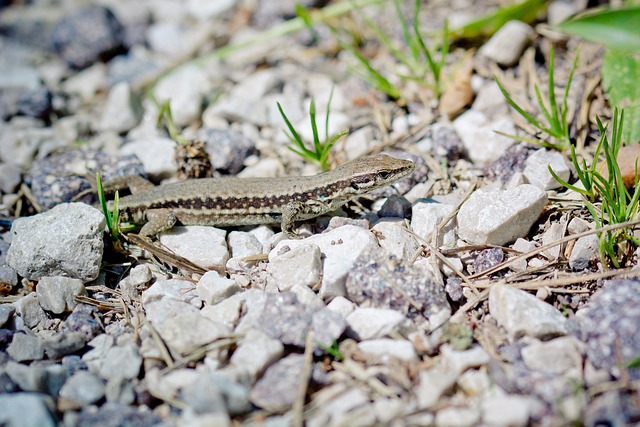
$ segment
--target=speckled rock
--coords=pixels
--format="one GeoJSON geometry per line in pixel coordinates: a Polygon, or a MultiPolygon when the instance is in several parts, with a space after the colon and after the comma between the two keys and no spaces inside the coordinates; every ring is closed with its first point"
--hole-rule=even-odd
{"type": "MultiPolygon", "coordinates": [[[[579,339],[586,343],[588,356],[595,367],[610,370],[618,368],[620,360],[627,362],[637,357],[640,353],[640,331],[637,327],[640,321],[640,279],[617,279],[607,281],[600,292],[596,294],[588,304],[577,312],[575,317],[569,320],[568,327],[579,339]]],[[[640,379],[640,368],[630,368],[629,372],[633,380],[640,379]]]]}
{"type": "Polygon", "coordinates": [[[123,37],[122,25],[107,7],[94,5],[86,7],[68,15],[59,22],[54,29],[51,36],[52,47],[56,50],[71,68],[84,68],[99,60],[106,60],[113,56],[122,49],[123,37]]]}

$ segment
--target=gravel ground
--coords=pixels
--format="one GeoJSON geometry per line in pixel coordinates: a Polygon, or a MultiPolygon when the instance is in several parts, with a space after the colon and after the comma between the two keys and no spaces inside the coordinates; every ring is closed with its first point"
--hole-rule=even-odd
{"type": "MultiPolygon", "coordinates": [[[[548,164],[563,179],[573,182],[575,173],[565,153],[515,141],[501,134],[532,135],[506,102],[493,78],[495,74],[513,95],[534,105],[532,83],[545,83],[550,47],[556,45],[556,88],[563,91],[578,42],[550,30],[548,26],[584,9],[582,1],[554,1],[532,24],[510,21],[492,36],[455,41],[442,71],[448,88],[437,101],[430,76],[414,79],[399,77],[409,73],[376,38],[369,21],[398,43],[403,36],[392,1],[371,1],[351,12],[339,9],[352,3],[303,1],[306,8],[323,7],[329,24],[308,28],[296,14],[296,1],[195,0],[79,2],[79,1],[0,2],[0,178],[2,233],[0,241],[0,426],[484,426],[633,425],[640,422],[639,369],[628,364],[640,355],[640,279],[602,266],[593,221],[574,194],[568,192],[548,173],[548,164]],[[313,139],[308,112],[313,101],[323,134],[327,109],[329,135],[348,130],[331,151],[332,167],[378,151],[415,162],[414,174],[333,214],[297,224],[303,239],[287,240],[277,226],[232,227],[178,226],[162,234],[151,247],[121,236],[118,243],[111,240],[94,190],[96,171],[107,181],[136,174],[158,184],[210,176],[270,177],[312,175],[320,169],[291,152],[277,102],[306,142],[313,139]],[[359,36],[359,51],[401,91],[396,100],[359,78],[357,57],[339,43],[351,33],[359,36]],[[157,117],[168,100],[178,138],[157,117]]],[[[611,117],[597,74],[603,50],[584,44],[568,100],[572,137],[594,136],[595,116],[611,117]]],[[[420,8],[420,25],[427,34],[441,29],[446,18],[453,29],[496,8],[500,2],[429,2],[420,8]]],[[[401,12],[410,18],[413,2],[400,2],[401,12]]],[[[623,267],[636,266],[634,253],[623,267]]]]}

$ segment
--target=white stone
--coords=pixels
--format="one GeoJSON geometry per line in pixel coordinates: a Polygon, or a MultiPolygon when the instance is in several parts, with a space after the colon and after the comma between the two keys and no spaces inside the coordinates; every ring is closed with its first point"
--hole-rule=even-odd
{"type": "Polygon", "coordinates": [[[373,354],[382,358],[383,362],[387,357],[394,357],[406,361],[417,361],[418,359],[416,352],[413,345],[410,341],[406,340],[383,338],[363,341],[358,343],[358,348],[365,353],[373,354]]]}
{"type": "Polygon", "coordinates": [[[199,118],[201,112],[203,97],[211,90],[211,85],[207,77],[205,70],[195,66],[190,65],[182,67],[160,80],[157,84],[154,91],[157,100],[160,104],[170,99],[172,117],[176,126],[185,126],[199,118]]]}
{"type": "Polygon", "coordinates": [[[503,66],[512,66],[518,61],[529,41],[530,37],[534,31],[530,26],[520,21],[509,21],[502,26],[479,50],[479,54],[486,57],[503,66]]]}
{"type": "Polygon", "coordinates": [[[372,149],[376,142],[373,128],[369,126],[366,126],[349,133],[345,138],[344,146],[345,153],[349,161],[366,155],[371,152],[372,149]]]}
{"type": "Polygon", "coordinates": [[[137,125],[142,117],[143,111],[141,102],[131,89],[128,83],[124,82],[120,82],[110,90],[104,110],[101,117],[98,129],[102,131],[113,131],[118,133],[122,133],[128,131],[137,125]]]}
{"type": "Polygon", "coordinates": [[[377,222],[372,228],[373,232],[378,233],[378,240],[381,247],[385,251],[390,255],[394,256],[398,259],[411,259],[415,254],[419,247],[419,245],[415,238],[407,228],[403,219],[397,218],[384,218],[377,222]]]}
{"type": "Polygon", "coordinates": [[[581,379],[583,345],[574,336],[566,336],[557,338],[544,342],[537,341],[530,344],[521,350],[521,355],[526,366],[532,370],[555,375],[569,375],[577,379],[581,379]]]}
{"type": "Polygon", "coordinates": [[[78,95],[82,100],[84,102],[88,104],[93,101],[98,90],[106,87],[107,68],[105,64],[101,62],[99,62],[89,67],[74,74],[73,74],[61,84],[62,89],[64,92],[78,95]]]}
{"type": "Polygon", "coordinates": [[[528,425],[531,404],[528,398],[519,396],[508,395],[504,396],[489,397],[481,402],[482,421],[485,425],[493,427],[523,427],[528,425]]]}
{"type": "Polygon", "coordinates": [[[218,0],[214,1],[206,0],[188,0],[186,3],[187,10],[192,17],[202,21],[205,21],[218,16],[229,10],[235,6],[237,2],[236,0],[218,0]]]}
{"type": "Polygon", "coordinates": [[[345,318],[348,325],[355,334],[356,338],[360,340],[367,340],[384,337],[398,327],[405,319],[404,315],[397,311],[388,309],[374,308],[358,308],[345,318]]]}
{"type": "MultiPolygon", "coordinates": [[[[414,232],[431,244],[430,238],[432,233],[442,220],[450,214],[454,207],[453,205],[441,203],[431,199],[422,199],[415,202],[412,207],[412,215],[411,226],[414,232]]],[[[455,215],[440,232],[438,241],[436,242],[436,246],[455,247],[457,221],[455,215]]]]}
{"type": "Polygon", "coordinates": [[[483,83],[472,105],[471,109],[482,113],[491,118],[496,118],[507,113],[508,113],[510,107],[505,98],[502,94],[496,82],[492,79],[483,83]]]}
{"type": "Polygon", "coordinates": [[[227,94],[222,95],[216,104],[210,108],[217,115],[233,122],[249,122],[259,126],[264,126],[268,124],[267,107],[264,103],[262,98],[280,82],[277,73],[273,70],[265,69],[245,77],[227,94]]]}
{"type": "Polygon", "coordinates": [[[443,344],[440,349],[440,352],[442,360],[442,365],[446,370],[451,371],[459,375],[471,368],[475,368],[490,363],[490,356],[485,352],[483,348],[477,345],[467,350],[459,351],[452,348],[450,344],[443,344]]]}
{"type": "Polygon", "coordinates": [[[187,311],[197,312],[201,305],[201,302],[196,291],[196,285],[189,281],[173,279],[171,280],[159,281],[155,283],[148,289],[142,293],[142,305],[145,311],[146,317],[156,328],[160,327],[166,319],[180,312],[187,311]]]}
{"type": "Polygon", "coordinates": [[[574,3],[561,0],[549,2],[547,14],[547,20],[550,25],[555,26],[561,23],[566,20],[579,11],[574,3]]]}
{"type": "Polygon", "coordinates": [[[229,297],[234,294],[242,291],[241,287],[233,280],[222,276],[215,270],[213,271],[209,271],[202,276],[198,282],[196,289],[201,300],[208,305],[213,305],[229,297]]]}
{"type": "MultiPolygon", "coordinates": [[[[522,238],[518,238],[511,247],[513,249],[522,253],[526,253],[536,248],[536,244],[527,240],[522,238]]],[[[527,266],[527,259],[522,259],[510,265],[510,267],[513,271],[518,272],[526,270],[527,266]]]]}
{"type": "Polygon", "coordinates": [[[525,168],[523,173],[529,183],[543,190],[549,190],[561,188],[562,186],[551,174],[548,169],[549,167],[563,180],[567,182],[570,178],[571,171],[564,157],[560,152],[548,150],[543,148],[535,152],[528,157],[525,162],[525,168]]]}
{"type": "Polygon", "coordinates": [[[465,427],[477,425],[477,424],[480,419],[480,412],[477,408],[469,407],[452,407],[445,408],[440,410],[436,413],[435,424],[436,427],[465,427]]]}
{"type": "Polygon", "coordinates": [[[110,347],[106,354],[99,371],[99,376],[107,380],[116,378],[121,379],[132,379],[138,376],[142,362],[142,357],[139,352],[137,345],[131,342],[121,346],[114,346],[110,347]]]}
{"type": "Polygon", "coordinates": [[[225,266],[229,256],[225,238],[226,234],[225,230],[204,226],[179,226],[164,232],[159,235],[160,243],[174,253],[187,259],[193,263],[207,270],[215,270],[223,274],[225,273],[225,266]]]}
{"type": "Polygon", "coordinates": [[[361,253],[368,251],[373,247],[377,247],[377,242],[373,234],[368,230],[352,225],[345,225],[325,233],[312,236],[303,240],[283,240],[270,252],[269,257],[270,263],[279,256],[302,245],[314,244],[318,246],[324,256],[324,273],[320,290],[320,294],[324,299],[336,296],[344,296],[346,292],[344,285],[348,273],[361,253]]]}
{"type": "Polygon", "coordinates": [[[270,337],[263,332],[253,328],[248,330],[240,342],[230,359],[231,364],[240,368],[248,373],[255,379],[264,372],[267,366],[279,359],[283,355],[284,347],[282,343],[278,340],[270,337]]]}
{"type": "Polygon", "coordinates": [[[250,233],[238,231],[231,231],[226,239],[233,258],[243,258],[257,255],[263,253],[263,247],[257,237],[250,233]]]}
{"type": "Polygon", "coordinates": [[[86,295],[86,290],[81,280],[64,277],[49,277],[45,276],[37,283],[36,291],[40,305],[46,310],[59,314],[65,311],[72,311],[77,304],[73,298],[80,295],[86,295]]]}
{"type": "Polygon", "coordinates": [[[581,237],[576,241],[572,249],[569,259],[569,265],[572,270],[576,271],[580,271],[588,268],[592,260],[597,256],[599,249],[599,241],[598,236],[594,234],[581,237]]]}
{"type": "Polygon", "coordinates": [[[176,166],[174,158],[175,154],[176,143],[168,138],[150,137],[131,141],[122,146],[120,150],[120,155],[134,155],[139,159],[150,178],[156,180],[167,178],[175,175],[176,170],[176,166]]]}
{"type": "Polygon", "coordinates": [[[254,306],[259,306],[264,303],[266,297],[264,292],[256,289],[250,289],[240,293],[236,294],[217,304],[205,307],[201,310],[201,314],[214,322],[223,324],[233,329],[237,327],[241,316],[243,318],[259,315],[259,309],[252,311],[254,306]]]}
{"type": "Polygon", "coordinates": [[[498,324],[505,328],[510,337],[514,339],[527,335],[544,339],[553,336],[563,335],[567,334],[566,318],[554,307],[526,292],[498,282],[491,289],[489,295],[489,309],[492,316],[497,320],[498,324]]]}
{"type": "Polygon", "coordinates": [[[282,254],[271,259],[267,267],[267,272],[274,280],[276,285],[280,291],[289,291],[294,285],[299,284],[315,289],[321,284],[322,278],[322,255],[321,250],[316,244],[304,244],[293,248],[289,251],[282,254]]]}
{"type": "Polygon", "coordinates": [[[492,382],[485,369],[476,370],[472,369],[465,372],[458,377],[457,383],[461,390],[470,396],[478,396],[487,392],[491,386],[492,382]]]}
{"type": "Polygon", "coordinates": [[[514,139],[495,133],[498,131],[512,135],[517,132],[513,123],[510,119],[500,119],[492,122],[483,113],[470,109],[461,115],[453,121],[453,125],[463,143],[472,162],[479,167],[486,166],[497,159],[505,153],[510,146],[514,144],[514,139]]]}
{"type": "Polygon", "coordinates": [[[6,194],[13,193],[16,189],[18,185],[22,182],[22,169],[15,164],[7,163],[2,163],[0,166],[0,191],[6,194]]]}
{"type": "MultiPolygon", "coordinates": [[[[549,227],[543,234],[542,239],[542,245],[545,246],[552,243],[556,242],[564,237],[565,227],[564,223],[557,222],[553,222],[549,227]]],[[[550,259],[554,260],[558,258],[560,254],[560,250],[562,245],[556,245],[542,252],[542,254],[547,256],[550,259]]]]}
{"type": "Polygon", "coordinates": [[[11,427],[23,426],[44,427],[53,427],[57,425],[50,412],[48,405],[53,405],[53,401],[44,394],[38,393],[33,393],[20,392],[16,393],[6,393],[0,394],[0,425],[11,427]]]}
{"type": "Polygon", "coordinates": [[[461,207],[457,216],[458,226],[458,233],[461,238],[470,244],[483,244],[504,245],[526,235],[531,227],[538,219],[547,203],[547,194],[535,186],[525,184],[510,190],[476,190],[461,207]]]}
{"type": "Polygon", "coordinates": [[[66,381],[60,390],[59,397],[66,400],[65,405],[71,409],[79,409],[94,403],[104,397],[105,389],[104,381],[92,373],[86,371],[78,370],[66,381]]]}
{"type": "Polygon", "coordinates": [[[19,66],[7,67],[3,65],[0,69],[0,90],[9,89],[13,89],[34,90],[38,89],[41,84],[40,81],[40,77],[37,69],[33,67],[19,66]]]}
{"type": "Polygon", "coordinates": [[[427,409],[431,408],[439,402],[442,396],[452,388],[456,380],[456,374],[437,368],[431,368],[431,369],[420,371],[418,378],[418,384],[415,388],[415,393],[419,409],[427,409]]]}
{"type": "Polygon", "coordinates": [[[334,298],[327,304],[327,308],[332,311],[336,312],[340,314],[345,318],[355,310],[356,306],[355,304],[344,297],[339,296],[334,298]]]}

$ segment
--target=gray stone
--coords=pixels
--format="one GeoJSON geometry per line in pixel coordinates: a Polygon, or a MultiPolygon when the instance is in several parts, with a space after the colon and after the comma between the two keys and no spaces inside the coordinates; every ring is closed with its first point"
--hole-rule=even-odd
{"type": "Polygon", "coordinates": [[[153,412],[148,410],[147,405],[137,406],[130,406],[119,403],[109,402],[97,408],[91,406],[85,407],[79,415],[77,422],[77,427],[102,426],[106,427],[109,426],[155,426],[162,423],[161,418],[153,412]]]}
{"type": "Polygon", "coordinates": [[[530,26],[520,21],[509,21],[502,26],[481,48],[479,52],[482,55],[494,61],[500,65],[507,66],[512,66],[517,62],[528,43],[530,37],[534,31],[530,26]]]}
{"type": "Polygon", "coordinates": [[[2,163],[0,166],[0,191],[6,194],[13,193],[21,182],[22,178],[21,174],[22,172],[21,168],[14,164],[10,163],[2,163]]]}
{"type": "Polygon", "coordinates": [[[212,162],[213,167],[218,171],[224,174],[234,175],[240,172],[244,167],[245,160],[256,151],[256,143],[243,134],[232,129],[225,129],[203,128],[196,133],[196,138],[204,140],[207,145],[207,152],[212,162]]]}
{"type": "Polygon", "coordinates": [[[86,290],[81,280],[64,277],[50,277],[46,276],[41,278],[37,285],[36,290],[39,302],[43,309],[58,314],[73,310],[76,305],[74,297],[81,295],[86,295],[86,290]]]}
{"type": "MultiPolygon", "coordinates": [[[[17,272],[12,268],[7,265],[2,265],[0,268],[0,282],[2,282],[8,286],[12,288],[16,286],[18,282],[17,272]]],[[[5,258],[6,260],[6,255],[5,258]]]]}
{"type": "Polygon", "coordinates": [[[35,393],[14,393],[12,394],[0,394],[0,424],[7,427],[54,427],[56,424],[53,419],[49,409],[54,403],[44,395],[35,393]]]}
{"type": "Polygon", "coordinates": [[[525,168],[523,173],[528,182],[543,190],[548,190],[557,189],[563,186],[551,175],[548,169],[549,167],[563,180],[567,182],[570,178],[571,171],[564,157],[560,152],[548,150],[543,148],[530,155],[525,162],[525,168]]]}
{"type": "Polygon", "coordinates": [[[0,158],[3,162],[25,167],[29,166],[38,152],[45,152],[64,145],[64,141],[58,136],[52,128],[41,128],[32,125],[26,128],[22,128],[18,126],[5,126],[0,132],[3,142],[0,146],[0,158]]]}
{"type": "Polygon", "coordinates": [[[51,34],[51,40],[52,46],[71,68],[83,68],[101,59],[107,59],[115,55],[122,46],[124,32],[122,26],[111,10],[103,6],[94,5],[82,8],[66,16],[57,23],[51,34]]]}
{"type": "Polygon", "coordinates": [[[570,375],[578,381],[580,380],[583,362],[581,344],[574,336],[566,336],[557,338],[544,342],[534,342],[525,347],[521,351],[521,355],[528,368],[536,371],[549,373],[555,375],[570,375]]]}
{"type": "Polygon", "coordinates": [[[561,23],[580,11],[576,3],[560,0],[555,1],[551,1],[549,4],[547,14],[547,20],[550,25],[555,26],[561,23]]]}
{"type": "Polygon", "coordinates": [[[0,327],[4,326],[9,320],[13,315],[15,311],[15,307],[13,305],[9,304],[0,304],[0,327]]]}
{"type": "Polygon", "coordinates": [[[489,309],[491,314],[501,326],[505,328],[510,337],[516,339],[525,335],[541,338],[547,338],[567,334],[566,319],[558,310],[549,304],[540,300],[525,291],[514,288],[510,286],[498,283],[491,288],[489,295],[489,309]]]}
{"type": "Polygon", "coordinates": [[[535,186],[525,184],[510,190],[476,190],[461,207],[457,216],[459,237],[471,244],[483,244],[504,245],[526,235],[531,227],[538,219],[547,203],[547,194],[535,186]]]}
{"type": "Polygon", "coordinates": [[[185,5],[190,15],[199,20],[207,21],[212,18],[219,16],[231,9],[237,4],[237,0],[220,0],[215,2],[211,2],[207,0],[188,0],[185,5]]]}
{"type": "Polygon", "coordinates": [[[278,340],[270,337],[263,332],[255,329],[248,330],[231,357],[230,362],[248,373],[254,378],[261,374],[267,366],[277,360],[282,356],[284,349],[283,344],[278,340]]]}
{"type": "Polygon", "coordinates": [[[103,254],[103,233],[105,225],[105,218],[101,211],[83,203],[70,203],[56,206],[52,210],[30,217],[19,218],[14,221],[11,230],[13,237],[11,246],[7,255],[7,263],[22,276],[32,280],[39,280],[45,276],[62,276],[76,278],[86,282],[97,279],[103,254]]]}
{"type": "Polygon", "coordinates": [[[95,403],[104,397],[105,391],[105,386],[104,381],[97,376],[90,372],[81,370],[74,373],[65,383],[60,391],[59,395],[60,401],[59,406],[62,410],[77,409],[95,403]]]}
{"type": "Polygon", "coordinates": [[[189,409],[198,414],[207,414],[212,413],[223,414],[228,416],[222,394],[216,384],[206,375],[200,375],[196,380],[185,386],[181,391],[180,396],[181,400],[188,405],[189,409]]]}
{"type": "Polygon", "coordinates": [[[199,348],[231,334],[231,330],[223,324],[213,322],[199,313],[192,310],[176,313],[172,316],[167,318],[157,330],[167,345],[175,354],[186,355],[199,348]]]}
{"type": "Polygon", "coordinates": [[[2,67],[0,73],[0,90],[11,89],[20,89],[33,90],[38,88],[41,84],[40,77],[37,69],[33,67],[21,66],[14,66],[12,67],[2,67]]]}
{"type": "Polygon", "coordinates": [[[15,360],[19,362],[43,359],[44,351],[42,341],[39,337],[22,333],[15,333],[12,341],[7,349],[7,353],[15,360]]]}
{"type": "Polygon", "coordinates": [[[374,248],[363,252],[353,265],[347,276],[345,286],[348,299],[359,305],[361,309],[371,307],[390,309],[418,323],[424,322],[425,316],[431,323],[449,316],[451,310],[442,287],[430,272],[415,264],[407,264],[401,259],[394,258],[374,248]]]}
{"type": "Polygon", "coordinates": [[[96,307],[86,304],[78,304],[73,311],[64,322],[62,329],[63,332],[68,334],[81,333],[85,340],[90,340],[101,333],[103,329],[100,319],[101,315],[96,307]]]}
{"type": "Polygon", "coordinates": [[[32,328],[45,321],[49,318],[40,305],[36,293],[33,292],[26,295],[13,303],[17,314],[22,320],[25,326],[32,328]]]}
{"type": "Polygon", "coordinates": [[[321,249],[316,245],[310,244],[298,246],[287,252],[273,259],[267,266],[267,271],[274,280],[276,285],[280,291],[289,291],[297,284],[301,284],[312,289],[317,289],[322,281],[322,268],[321,249]]]}
{"type": "Polygon", "coordinates": [[[51,336],[46,337],[43,341],[44,348],[49,359],[55,360],[71,353],[73,353],[83,348],[88,337],[83,332],[62,332],[60,333],[56,333],[51,336]]]}
{"type": "Polygon", "coordinates": [[[594,259],[597,255],[599,250],[599,240],[597,235],[589,235],[578,238],[572,249],[569,259],[569,266],[574,271],[580,271],[589,267],[594,259]]]}
{"type": "Polygon", "coordinates": [[[60,365],[37,365],[35,362],[28,366],[10,360],[5,366],[5,371],[10,378],[14,382],[24,391],[41,392],[52,396],[56,396],[65,381],[67,377],[67,371],[60,365]]]}
{"type": "Polygon", "coordinates": [[[321,305],[309,305],[301,304],[293,292],[283,292],[276,294],[266,294],[265,300],[260,302],[259,307],[252,316],[245,316],[235,332],[241,332],[252,328],[256,328],[261,330],[271,337],[277,339],[286,345],[305,346],[305,342],[309,329],[313,332],[314,342],[329,346],[343,333],[345,326],[344,318],[340,314],[332,312],[321,305]]]}
{"type": "Polygon", "coordinates": [[[129,343],[122,346],[114,346],[109,349],[100,368],[99,376],[108,380],[112,378],[117,378],[132,379],[138,376],[142,362],[142,358],[137,347],[134,343],[129,343]]]}
{"type": "Polygon", "coordinates": [[[291,408],[297,396],[300,383],[303,379],[302,375],[303,371],[304,356],[296,354],[292,354],[275,363],[269,367],[263,376],[254,386],[251,390],[250,395],[251,402],[262,409],[272,412],[284,412],[291,408]]]}
{"type": "Polygon", "coordinates": [[[456,373],[456,375],[460,375],[471,368],[476,368],[488,364],[490,361],[490,357],[481,346],[475,346],[467,350],[454,350],[450,344],[443,344],[440,349],[442,361],[442,366],[447,370],[456,373]]]}
{"type": "Polygon", "coordinates": [[[126,82],[122,82],[115,85],[110,91],[98,127],[102,131],[113,131],[119,133],[127,132],[138,124],[143,114],[142,104],[126,82]]]}

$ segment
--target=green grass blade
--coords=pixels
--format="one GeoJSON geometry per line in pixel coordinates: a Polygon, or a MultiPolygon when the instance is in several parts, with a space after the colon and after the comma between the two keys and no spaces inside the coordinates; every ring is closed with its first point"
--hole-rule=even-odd
{"type": "Polygon", "coordinates": [[[551,120],[549,120],[551,127],[562,134],[561,122],[558,113],[556,100],[555,93],[555,81],[554,77],[555,65],[555,50],[552,44],[550,51],[548,71],[548,93],[551,112],[551,120]]]}
{"type": "Polygon", "coordinates": [[[98,173],[96,173],[96,183],[98,196],[101,208],[105,217],[107,226],[109,231],[111,232],[113,224],[113,219],[110,211],[107,206],[101,175],[98,173]]]}
{"type": "Polygon", "coordinates": [[[574,57],[570,71],[565,88],[563,96],[562,113],[562,128],[567,130],[567,138],[568,136],[568,126],[567,117],[568,109],[567,104],[569,93],[575,70],[576,70],[581,47],[579,46],[574,57]]]}
{"type": "Polygon", "coordinates": [[[315,100],[311,99],[309,110],[309,114],[311,127],[313,136],[313,143],[316,155],[320,155],[318,154],[321,153],[322,149],[319,137],[316,120],[316,115],[315,100]]]}
{"type": "Polygon", "coordinates": [[[580,37],[593,42],[602,43],[613,49],[618,49],[629,52],[633,51],[637,52],[640,45],[640,7],[638,4],[618,9],[606,9],[579,16],[568,20],[558,26],[560,30],[580,37]]]}
{"type": "Polygon", "coordinates": [[[543,129],[543,126],[531,115],[525,111],[517,104],[515,102],[511,97],[506,91],[496,76],[494,76],[494,80],[495,80],[501,92],[509,104],[524,118],[532,125],[539,129],[543,129]]]}

